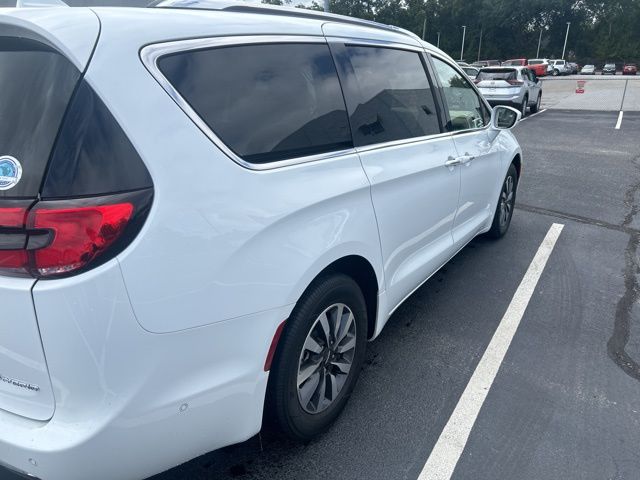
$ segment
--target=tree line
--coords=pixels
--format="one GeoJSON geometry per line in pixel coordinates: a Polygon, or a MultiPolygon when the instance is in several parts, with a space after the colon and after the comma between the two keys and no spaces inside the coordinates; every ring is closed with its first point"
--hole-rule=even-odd
{"type": "MultiPolygon", "coordinates": [[[[469,63],[481,59],[535,58],[540,40],[540,58],[561,58],[568,22],[570,22],[565,59],[583,64],[614,61],[619,63],[640,61],[640,0],[329,0],[331,12],[398,26],[411,31],[435,45],[440,39],[440,47],[456,59],[460,58],[463,30],[466,25],[464,56],[469,63]]],[[[315,1],[310,5],[297,4],[302,8],[322,9],[321,2],[315,1]]],[[[272,4],[294,4],[295,0],[262,0],[272,4]]]]}

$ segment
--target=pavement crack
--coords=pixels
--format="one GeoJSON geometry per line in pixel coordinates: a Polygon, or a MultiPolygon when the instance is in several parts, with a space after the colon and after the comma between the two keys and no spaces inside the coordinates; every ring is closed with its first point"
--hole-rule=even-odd
{"type": "MultiPolygon", "coordinates": [[[[638,247],[640,243],[640,233],[636,230],[631,229],[630,236],[625,252],[625,262],[624,277],[625,293],[617,303],[613,333],[607,345],[609,357],[629,376],[640,381],[640,365],[627,353],[626,348],[629,341],[633,310],[640,297],[640,285],[638,281],[638,275],[640,271],[640,266],[638,262],[638,247]]],[[[625,205],[629,210],[622,224],[622,228],[629,228],[639,210],[639,206],[636,202],[636,196],[640,188],[640,181],[629,187],[625,193],[624,201],[625,205]]],[[[633,160],[634,165],[640,171],[640,156],[636,156],[633,160]]]]}
{"type": "Polygon", "coordinates": [[[640,230],[629,227],[629,226],[633,219],[633,214],[627,223],[627,217],[622,225],[613,224],[600,220],[551,209],[543,208],[520,203],[516,203],[515,208],[520,210],[573,221],[580,223],[597,226],[611,230],[622,232],[631,235],[640,235],[640,230]]]}

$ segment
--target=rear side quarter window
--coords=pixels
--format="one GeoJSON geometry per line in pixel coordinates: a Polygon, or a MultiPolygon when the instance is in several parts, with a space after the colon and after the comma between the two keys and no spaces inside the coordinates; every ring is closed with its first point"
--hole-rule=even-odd
{"type": "Polygon", "coordinates": [[[353,146],[345,105],[336,70],[328,46],[323,43],[278,43],[228,46],[175,53],[159,58],[158,65],[160,71],[220,140],[237,156],[248,163],[261,164],[349,149],[353,146]]]}

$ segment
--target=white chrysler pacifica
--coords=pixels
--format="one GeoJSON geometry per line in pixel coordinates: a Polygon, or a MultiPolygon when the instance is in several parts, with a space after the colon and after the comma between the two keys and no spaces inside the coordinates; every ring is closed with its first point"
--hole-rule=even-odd
{"type": "Polygon", "coordinates": [[[150,8],[0,8],[0,464],[0,468],[48,480],[111,480],[144,478],[216,448],[249,439],[268,421],[293,438],[305,440],[324,431],[342,410],[355,385],[369,340],[375,339],[396,307],[479,233],[501,238],[510,225],[521,167],[521,149],[510,131],[521,114],[505,106],[492,109],[449,56],[398,28],[317,12],[195,0],[166,0],[150,8]]]}

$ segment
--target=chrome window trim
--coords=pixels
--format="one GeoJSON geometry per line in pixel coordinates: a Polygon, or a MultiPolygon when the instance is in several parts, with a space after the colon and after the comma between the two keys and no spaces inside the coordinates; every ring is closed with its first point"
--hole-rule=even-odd
{"type": "Polygon", "coordinates": [[[158,66],[158,60],[163,56],[186,51],[194,51],[225,46],[240,45],[286,43],[327,43],[325,37],[319,36],[280,35],[254,35],[250,36],[214,37],[181,40],[152,44],[143,47],[140,51],[140,57],[147,70],[191,120],[221,151],[237,164],[248,169],[258,171],[270,170],[295,165],[340,157],[345,155],[357,153],[354,148],[334,151],[313,155],[282,160],[261,164],[250,163],[240,157],[229,148],[213,131],[162,73],[158,66]]]}
{"type": "MultiPolygon", "coordinates": [[[[446,64],[453,68],[461,74],[463,79],[470,85],[484,104],[490,113],[494,110],[493,109],[474,83],[468,81],[460,66],[456,63],[453,64],[442,55],[429,49],[424,49],[431,57],[436,58],[446,64]]],[[[489,130],[491,126],[491,121],[489,120],[487,124],[481,128],[468,129],[464,130],[457,130],[449,132],[454,136],[471,133],[480,132],[484,130],[489,130]]]]}
{"type": "Polygon", "coordinates": [[[424,49],[420,46],[415,44],[405,43],[397,41],[391,41],[379,39],[370,39],[357,37],[327,36],[326,39],[328,43],[341,43],[350,46],[366,46],[397,49],[415,52],[418,53],[424,53],[424,49]]]}
{"type": "Polygon", "coordinates": [[[452,137],[452,132],[443,132],[441,133],[417,137],[412,137],[407,139],[403,139],[367,145],[362,147],[356,147],[355,150],[359,153],[363,153],[380,149],[406,145],[417,143],[425,142],[442,138],[452,137]]]}

